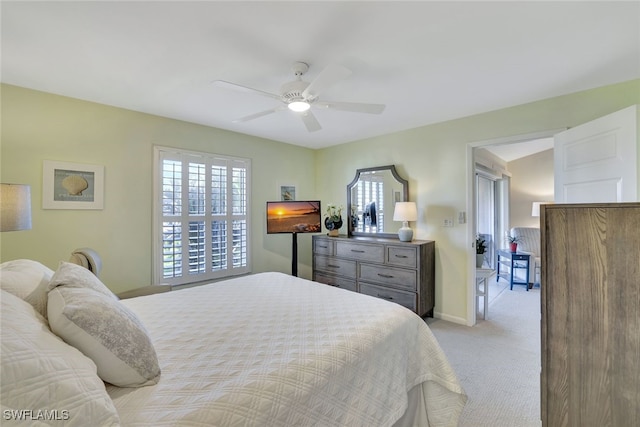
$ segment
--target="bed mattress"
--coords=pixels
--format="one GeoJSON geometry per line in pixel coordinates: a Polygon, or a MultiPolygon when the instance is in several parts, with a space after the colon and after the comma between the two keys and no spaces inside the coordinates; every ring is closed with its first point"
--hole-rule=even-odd
{"type": "Polygon", "coordinates": [[[148,330],[158,355],[162,372],[159,384],[138,388],[106,387],[125,426],[169,425],[206,426],[392,426],[406,413],[410,389],[418,390],[423,424],[428,420],[428,426],[454,426],[467,398],[444,354],[424,321],[412,312],[397,304],[279,273],[262,273],[188,289],[130,299],[121,301],[137,314],[148,330]]]}

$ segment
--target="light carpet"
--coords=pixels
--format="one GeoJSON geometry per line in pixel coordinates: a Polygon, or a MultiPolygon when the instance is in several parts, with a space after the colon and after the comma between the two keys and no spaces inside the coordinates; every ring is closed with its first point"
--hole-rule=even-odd
{"type": "Polygon", "coordinates": [[[540,427],[540,327],[540,287],[535,288],[527,292],[524,286],[514,286],[512,292],[502,281],[496,284],[494,278],[490,283],[489,293],[490,299],[488,320],[480,320],[473,328],[437,319],[428,319],[427,322],[448,357],[468,395],[468,400],[460,419],[459,427],[540,427]]]}

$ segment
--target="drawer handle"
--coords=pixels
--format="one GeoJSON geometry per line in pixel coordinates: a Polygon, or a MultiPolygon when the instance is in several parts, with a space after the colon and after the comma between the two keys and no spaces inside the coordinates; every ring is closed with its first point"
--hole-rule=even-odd
{"type": "Polygon", "coordinates": [[[363,250],[359,250],[351,249],[351,252],[358,253],[365,253],[365,251],[363,250]]]}
{"type": "Polygon", "coordinates": [[[396,253],[395,257],[400,258],[408,258],[408,256],[402,255],[397,255],[396,253]]]}
{"type": "Polygon", "coordinates": [[[392,278],[394,277],[393,275],[381,274],[383,273],[378,273],[378,276],[385,278],[392,278]]]}
{"type": "Polygon", "coordinates": [[[340,266],[338,265],[329,264],[326,266],[333,268],[340,268],[340,266]]]}
{"type": "Polygon", "coordinates": [[[377,297],[388,300],[393,300],[393,297],[385,295],[379,294],[377,294],[377,297]]]}
{"type": "Polygon", "coordinates": [[[325,248],[324,249],[328,248],[328,246],[324,245],[317,245],[321,248],[325,248]]]}

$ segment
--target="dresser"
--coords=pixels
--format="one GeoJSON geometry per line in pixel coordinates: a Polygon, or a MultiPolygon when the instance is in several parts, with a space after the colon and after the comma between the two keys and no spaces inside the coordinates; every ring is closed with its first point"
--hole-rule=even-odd
{"type": "Polygon", "coordinates": [[[422,317],[426,315],[433,316],[435,285],[435,242],[414,240],[410,242],[402,242],[398,240],[370,237],[331,237],[320,235],[313,235],[313,280],[330,285],[396,302],[412,310],[422,317]]]}
{"type": "Polygon", "coordinates": [[[640,426],[640,203],[621,203],[617,204],[556,204],[543,206],[541,213],[541,339],[542,348],[541,393],[542,427],[597,427],[640,426]]]}

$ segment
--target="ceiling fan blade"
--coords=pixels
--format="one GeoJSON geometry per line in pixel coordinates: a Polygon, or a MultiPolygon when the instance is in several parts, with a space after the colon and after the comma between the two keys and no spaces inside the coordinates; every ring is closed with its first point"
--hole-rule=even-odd
{"type": "Polygon", "coordinates": [[[332,109],[337,110],[373,114],[381,114],[385,108],[384,104],[353,103],[349,102],[337,102],[325,101],[323,102],[316,102],[312,105],[322,108],[332,109]]]}
{"type": "Polygon", "coordinates": [[[271,109],[263,111],[240,118],[233,120],[234,123],[240,123],[252,120],[260,117],[280,111],[281,111],[287,107],[282,106],[278,106],[278,107],[271,109]]]}
{"type": "Polygon", "coordinates": [[[322,92],[339,81],[344,79],[353,73],[350,70],[343,66],[335,64],[332,64],[323,69],[320,73],[307,87],[301,95],[305,98],[315,98],[322,92]]]}
{"type": "Polygon", "coordinates": [[[313,132],[317,131],[321,129],[321,126],[314,115],[309,110],[307,111],[299,114],[306,127],[309,132],[313,132]]]}
{"type": "Polygon", "coordinates": [[[281,101],[281,97],[279,95],[248,87],[229,82],[222,80],[216,80],[211,82],[216,86],[239,92],[257,94],[271,98],[281,101]]]}

